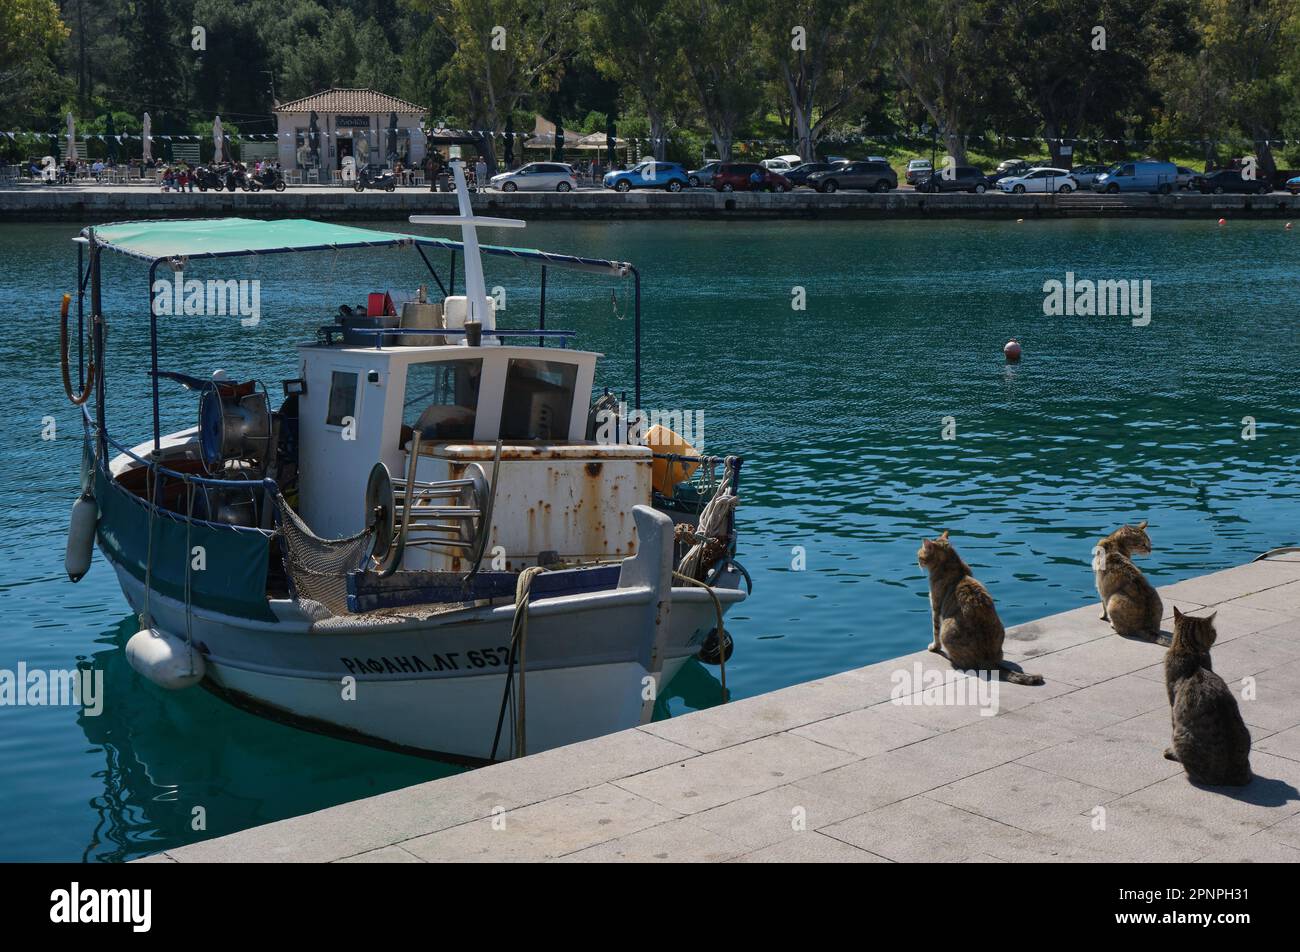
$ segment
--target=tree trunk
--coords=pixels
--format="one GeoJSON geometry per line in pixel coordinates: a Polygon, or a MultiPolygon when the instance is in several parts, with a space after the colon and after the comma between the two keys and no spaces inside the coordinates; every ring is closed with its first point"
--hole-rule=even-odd
{"type": "Polygon", "coordinates": [[[657,161],[664,161],[666,156],[665,127],[663,115],[658,109],[647,106],[650,133],[653,155],[657,161]]]}

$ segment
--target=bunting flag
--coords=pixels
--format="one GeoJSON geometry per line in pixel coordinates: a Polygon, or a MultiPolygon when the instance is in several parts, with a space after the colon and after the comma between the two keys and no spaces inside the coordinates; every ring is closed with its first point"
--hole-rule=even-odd
{"type": "MultiPolygon", "coordinates": [[[[1226,146],[1245,144],[1284,148],[1300,145],[1300,139],[1278,138],[1255,140],[1241,136],[1228,136],[1212,139],[1069,137],[1022,136],[997,133],[983,133],[963,136],[965,142],[1043,144],[1152,146],[1159,145],[1202,147],[1209,145],[1226,146]]],[[[896,132],[884,133],[824,134],[817,139],[820,144],[848,145],[870,143],[918,142],[927,139],[925,135],[910,135],[896,132]]],[[[292,139],[302,134],[295,131],[272,133],[227,133],[224,137],[227,141],[238,142],[274,141],[278,139],[292,139]]],[[[119,144],[143,141],[141,133],[78,134],[79,140],[105,142],[111,139],[119,144]]],[[[735,139],[732,144],[747,148],[794,147],[797,139],[735,139]]],[[[63,138],[64,133],[40,132],[28,130],[0,131],[0,136],[10,140],[63,138]]],[[[666,145],[688,141],[681,138],[666,136],[662,137],[629,137],[628,142],[649,147],[661,142],[666,145]]],[[[206,141],[210,136],[191,134],[155,134],[150,138],[160,141],[185,142],[206,141]]],[[[512,138],[518,140],[530,139],[531,133],[506,133],[481,130],[469,130],[473,135],[489,138],[512,138]]],[[[352,133],[343,134],[321,130],[318,134],[324,138],[354,138],[352,133]]],[[[429,135],[430,131],[418,126],[399,130],[410,135],[429,135]]]]}

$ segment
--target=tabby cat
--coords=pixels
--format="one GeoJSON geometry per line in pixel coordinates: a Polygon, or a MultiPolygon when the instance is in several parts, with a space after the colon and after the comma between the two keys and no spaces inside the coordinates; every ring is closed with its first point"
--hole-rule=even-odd
{"type": "Polygon", "coordinates": [[[1140,637],[1166,646],[1170,640],[1161,633],[1162,602],[1155,589],[1131,560],[1131,554],[1150,554],[1152,545],[1146,532],[1147,520],[1135,526],[1125,525],[1100,541],[1094,554],[1094,577],[1102,608],[1100,619],[1110,621],[1116,632],[1123,636],[1140,637]]]}
{"type": "Polygon", "coordinates": [[[1174,607],[1174,634],[1165,661],[1166,684],[1172,712],[1173,745],[1164,752],[1165,758],[1182,763],[1190,779],[1202,784],[1240,786],[1249,783],[1252,776],[1249,763],[1251,735],[1243,720],[1235,697],[1223,679],[1209,668],[1209,651],[1217,636],[1213,616],[1197,618],[1183,614],[1174,607]]]}
{"type": "Polygon", "coordinates": [[[936,540],[924,539],[918,554],[918,563],[928,571],[933,628],[933,641],[928,650],[945,653],[955,668],[986,671],[1001,670],[1007,681],[1018,684],[1038,685],[1043,683],[1043,676],[1027,674],[1010,668],[1003,660],[1003,644],[1005,632],[991,597],[950,543],[946,529],[936,540]]]}

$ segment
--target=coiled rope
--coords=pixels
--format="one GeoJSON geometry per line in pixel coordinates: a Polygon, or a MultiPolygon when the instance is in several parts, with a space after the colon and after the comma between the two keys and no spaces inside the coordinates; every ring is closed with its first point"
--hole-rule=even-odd
{"type": "Polygon", "coordinates": [[[92,394],[96,371],[93,349],[87,371],[84,389],[78,394],[74,394],[72,386],[69,357],[68,319],[71,295],[66,292],[62,298],[60,324],[60,356],[62,377],[66,395],[72,404],[76,406],[84,405],[92,394]]]}

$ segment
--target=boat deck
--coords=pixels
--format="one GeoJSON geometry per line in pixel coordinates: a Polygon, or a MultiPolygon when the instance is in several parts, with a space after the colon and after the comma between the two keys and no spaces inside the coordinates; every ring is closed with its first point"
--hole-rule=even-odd
{"type": "Polygon", "coordinates": [[[1160,647],[1114,636],[1094,603],[1008,630],[1007,657],[1046,677],[1043,687],[998,683],[997,705],[947,703],[918,684],[906,704],[891,700],[897,681],[948,664],[924,651],[764,695],[158,854],[145,862],[270,861],[408,862],[461,860],[670,861],[1300,861],[1300,552],[1290,552],[1162,588],[1168,631],[1174,605],[1197,614],[1218,610],[1214,667],[1234,688],[1253,737],[1253,782],[1245,788],[1202,788],[1189,783],[1179,764],[1162,759],[1171,734],[1160,647]]]}

